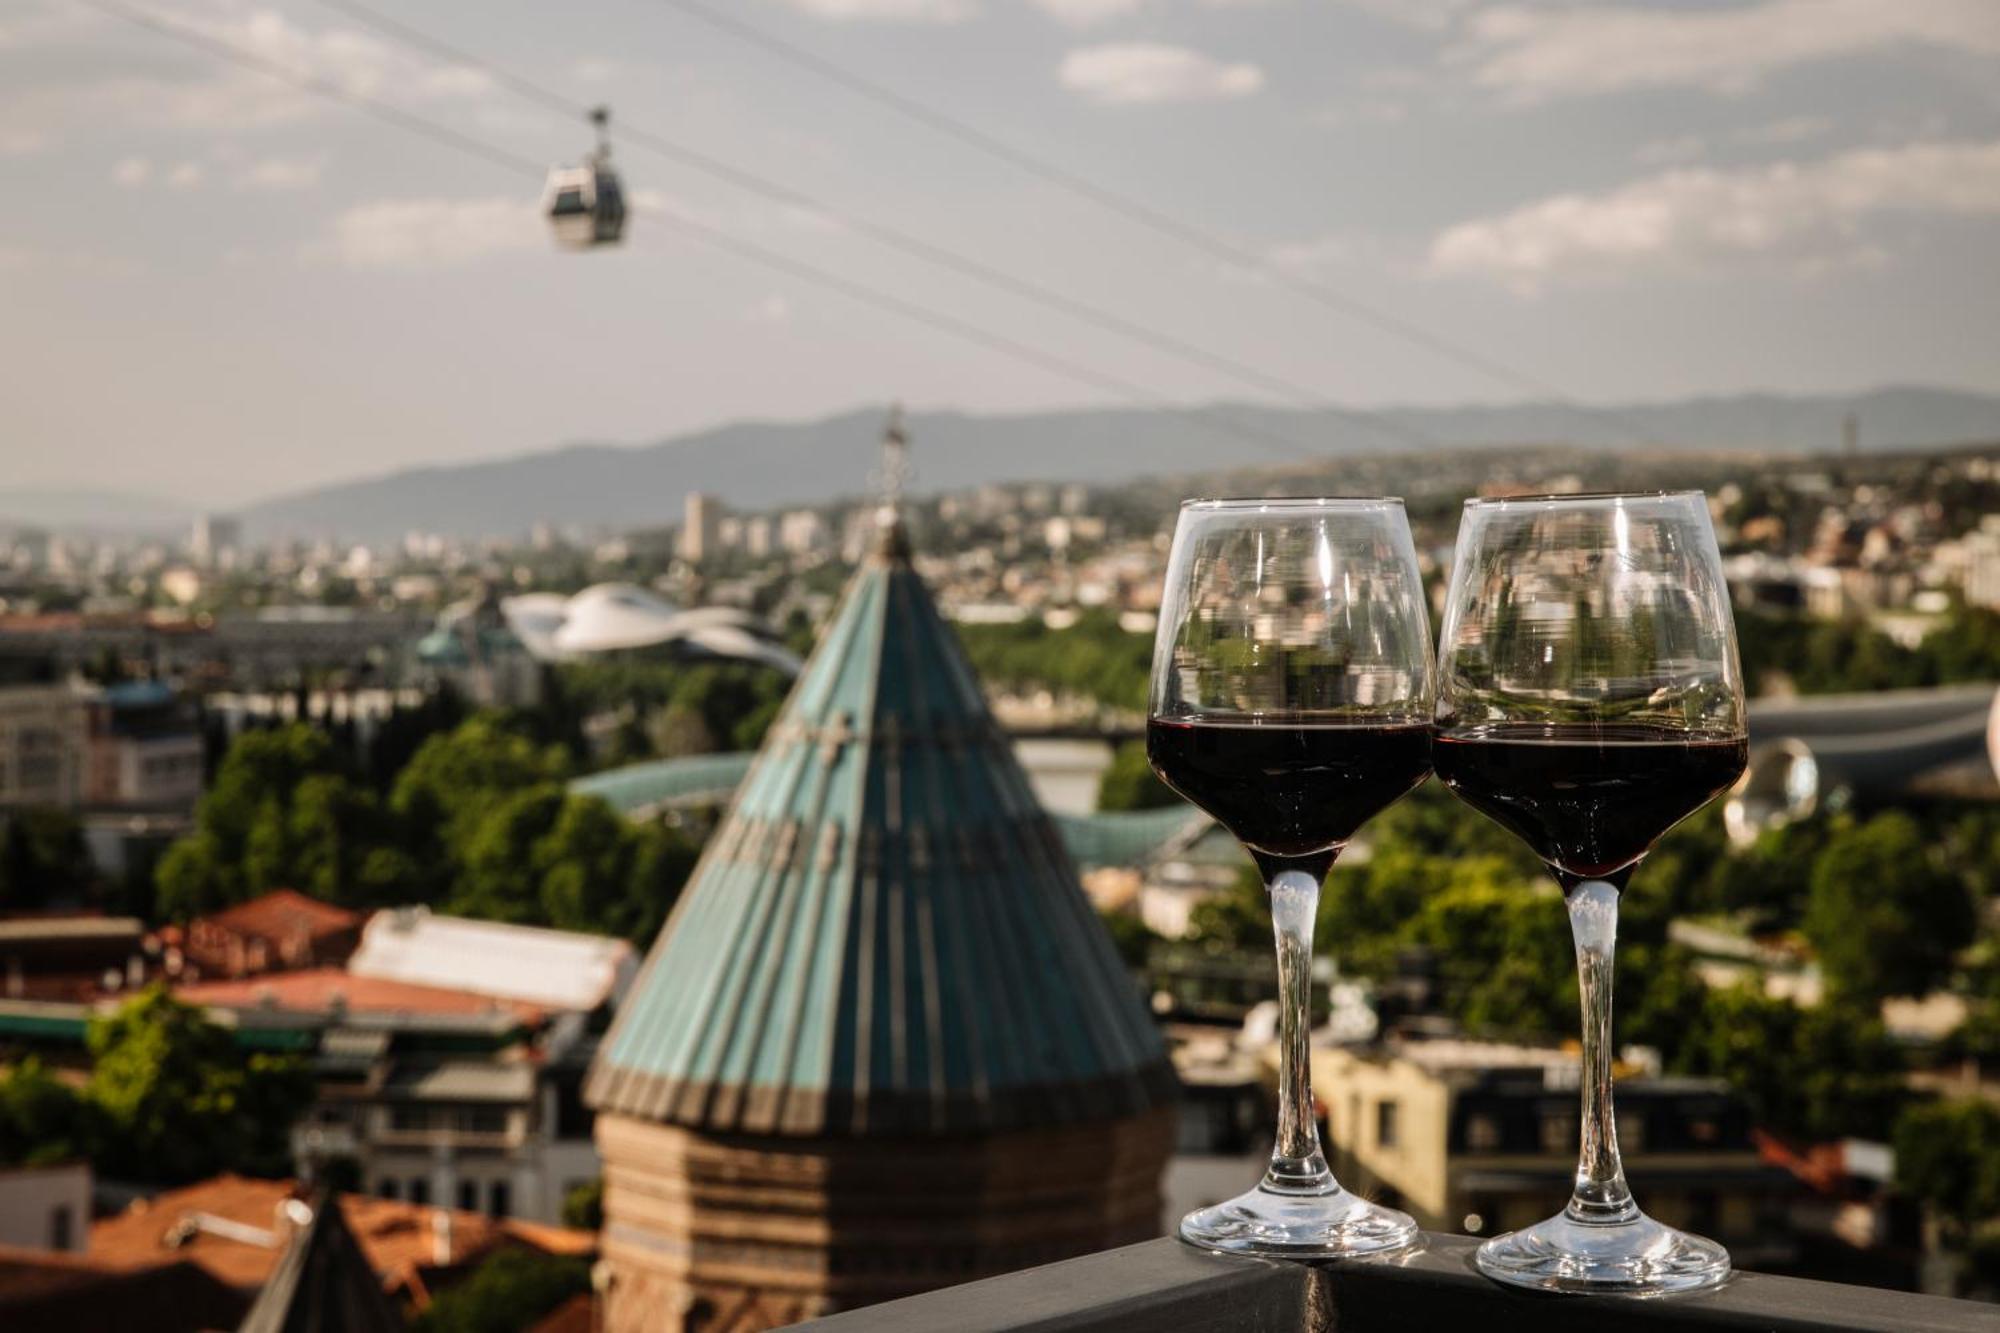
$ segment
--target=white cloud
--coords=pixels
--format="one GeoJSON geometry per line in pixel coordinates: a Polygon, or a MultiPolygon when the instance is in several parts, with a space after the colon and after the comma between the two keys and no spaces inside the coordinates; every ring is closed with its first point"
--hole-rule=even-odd
{"type": "Polygon", "coordinates": [[[465,199],[426,198],[378,201],[349,208],[335,219],[326,237],[308,247],[309,256],[330,258],[352,269],[430,269],[463,265],[500,254],[547,246],[548,238],[538,209],[513,196],[465,199]]]}
{"type": "Polygon", "coordinates": [[[283,192],[310,189],[318,184],[324,167],[324,159],[290,159],[273,157],[254,162],[236,175],[235,184],[239,189],[274,192],[283,192]]]}
{"type": "Polygon", "coordinates": [[[1144,7],[1146,0],[1030,0],[1034,6],[1066,26],[1077,29],[1096,27],[1138,12],[1144,7]]]}
{"type": "Polygon", "coordinates": [[[782,325],[791,322],[792,309],[787,298],[780,293],[770,293],[744,311],[744,319],[749,323],[769,325],[782,325]]]}
{"type": "Polygon", "coordinates": [[[1222,61],[1188,48],[1159,44],[1136,43],[1093,46],[1070,51],[1062,63],[1059,76],[1064,87],[1091,101],[1111,106],[1225,100],[1250,96],[1261,89],[1265,79],[1260,68],[1250,63],[1222,61]]]}
{"type": "Polygon", "coordinates": [[[137,188],[147,183],[152,173],[152,165],[147,158],[134,156],[122,159],[113,166],[110,179],[117,185],[124,188],[137,188]]]}
{"type": "MultiPolygon", "coordinates": [[[[199,53],[174,54],[173,48],[155,43],[144,63],[97,65],[107,73],[15,90],[0,100],[0,118],[12,124],[110,124],[226,131],[262,128],[335,113],[321,98],[256,71],[226,64],[199,53]]],[[[301,75],[319,79],[352,94],[418,104],[475,99],[489,92],[493,80],[479,71],[432,62],[364,33],[343,28],[305,29],[277,10],[246,0],[184,0],[176,6],[156,8],[163,20],[206,35],[301,75]]],[[[24,48],[61,46],[71,41],[66,32],[49,31],[13,39],[24,48]]]]}
{"type": "Polygon", "coordinates": [[[1992,0],[1765,0],[1730,8],[1497,7],[1473,14],[1463,27],[1468,40],[1455,59],[1470,65],[1476,82],[1518,102],[1534,102],[1643,88],[1697,87],[1726,92],[1745,90],[1775,70],[1897,46],[1926,45],[1989,54],[2000,53],[2000,23],[1992,0]]]}
{"type": "Polygon", "coordinates": [[[862,20],[928,23],[952,23],[969,17],[977,10],[973,0],[788,0],[792,7],[820,19],[838,22],[862,20]]]}
{"type": "Polygon", "coordinates": [[[1633,155],[1636,161],[1648,166],[1680,165],[1698,160],[1706,155],[1706,141],[1699,135],[1680,135],[1651,140],[1640,145],[1633,155]]]}
{"type": "Polygon", "coordinates": [[[0,156],[28,156],[37,154],[49,148],[52,143],[50,136],[41,130],[15,126],[11,127],[0,127],[0,156]]]}
{"type": "Polygon", "coordinates": [[[1749,127],[1739,131],[1733,137],[1740,143],[1766,145],[1790,144],[1821,136],[1833,128],[1833,122],[1826,117],[1813,115],[1796,115],[1762,125],[1749,127]]]}
{"type": "Polygon", "coordinates": [[[204,168],[197,162],[185,161],[175,165],[164,176],[164,182],[170,189],[181,190],[191,189],[201,184],[205,176],[204,168]]]}
{"type": "Polygon", "coordinates": [[[1604,279],[1650,270],[1698,270],[1750,259],[1800,272],[1885,257],[1880,243],[1866,235],[1866,224],[1888,215],[2000,216],[2000,141],[1985,143],[1919,143],[1896,148],[1856,150],[1811,163],[1787,163],[1729,171],[1694,167],[1662,173],[1604,193],[1557,195],[1497,217],[1466,222],[1441,231],[1429,249],[1429,269],[1436,274],[1488,277],[1529,292],[1554,279],[1604,279]]]}

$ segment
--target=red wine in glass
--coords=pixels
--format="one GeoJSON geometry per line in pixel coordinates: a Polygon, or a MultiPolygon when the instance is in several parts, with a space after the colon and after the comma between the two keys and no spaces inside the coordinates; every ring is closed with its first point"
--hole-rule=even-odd
{"type": "Polygon", "coordinates": [[[1347,725],[1282,721],[1231,722],[1154,718],[1147,725],[1148,758],[1163,781],[1226,827],[1249,851],[1267,878],[1292,867],[1323,879],[1340,847],[1368,820],[1420,784],[1431,770],[1431,729],[1423,723],[1347,725]]]}
{"type": "Polygon", "coordinates": [[[1660,836],[1734,782],[1747,762],[1747,739],[1741,736],[1709,736],[1644,725],[1543,725],[1521,722],[1437,735],[1431,760],[1440,779],[1461,798],[1522,838],[1553,870],[1566,890],[1585,880],[1605,880],[1619,885],[1660,836]]]}

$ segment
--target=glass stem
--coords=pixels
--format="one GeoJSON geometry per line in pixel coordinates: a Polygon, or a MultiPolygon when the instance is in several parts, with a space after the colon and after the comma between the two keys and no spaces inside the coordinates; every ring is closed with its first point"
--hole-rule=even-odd
{"type": "Polygon", "coordinates": [[[1617,1138],[1613,1100],[1612,1033],[1613,976],[1619,891],[1612,883],[1588,879],[1573,887],[1566,897],[1578,968],[1581,1016],[1581,1123],[1580,1148],[1573,1195],[1565,1213],[1574,1221],[1601,1224],[1623,1223],[1640,1215],[1623,1174],[1617,1138]]]}
{"type": "Polygon", "coordinates": [[[1319,877],[1300,869],[1286,869],[1271,877],[1267,885],[1273,918],[1279,980],[1279,1100],[1276,1142],[1262,1189],[1279,1193],[1325,1195],[1339,1190],[1318,1142],[1311,1081],[1310,1058],[1312,937],[1320,886],[1319,877]]]}

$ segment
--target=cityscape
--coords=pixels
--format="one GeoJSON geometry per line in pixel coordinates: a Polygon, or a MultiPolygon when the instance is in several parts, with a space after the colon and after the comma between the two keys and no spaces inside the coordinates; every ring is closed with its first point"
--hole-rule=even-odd
{"type": "MultiPolygon", "coordinates": [[[[766,1329],[1301,1329],[1679,1327],[1973,1330],[2000,1323],[2000,383],[1994,373],[2000,30],[1978,5],[1910,0],[1906,16],[1821,0],[1543,5],[1031,0],[689,0],[504,17],[452,0],[384,12],[361,0],[34,0],[0,24],[0,169],[95,200],[67,238],[28,215],[0,225],[0,272],[22,289],[0,331],[18,409],[0,487],[0,1329],[478,1333],[759,1333],[766,1329]],[[1186,799],[1156,740],[1187,500],[1398,497],[1424,671],[1471,559],[1467,502],[1680,495],[1714,534],[1748,764],[1608,885],[1618,949],[1590,974],[1570,874],[1428,773],[1317,865],[1319,898],[1288,908],[1270,854],[1186,799]],[[1651,1218],[1727,1249],[1714,1291],[1545,1300],[1504,1287],[1476,1253],[1564,1208],[1601,1133],[1651,1218]],[[1245,1259],[1188,1228],[1312,1134],[1345,1189],[1417,1231],[1393,1258],[1245,1259]],[[1266,177],[1324,150],[1346,180],[1266,177]],[[1609,1048],[1578,1028],[1615,983],[1609,1048]]],[[[1427,691],[1416,740],[1445,748],[1427,691]]]]}

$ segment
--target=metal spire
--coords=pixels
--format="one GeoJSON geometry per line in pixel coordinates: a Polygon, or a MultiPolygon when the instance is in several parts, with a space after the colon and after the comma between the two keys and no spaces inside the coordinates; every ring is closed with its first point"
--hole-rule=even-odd
{"type": "Polygon", "coordinates": [[[901,511],[903,489],[912,474],[908,459],[908,437],[905,430],[902,404],[896,403],[891,406],[881,442],[881,460],[872,478],[878,497],[877,519],[878,535],[876,550],[877,558],[906,561],[910,554],[909,542],[901,511]]]}

